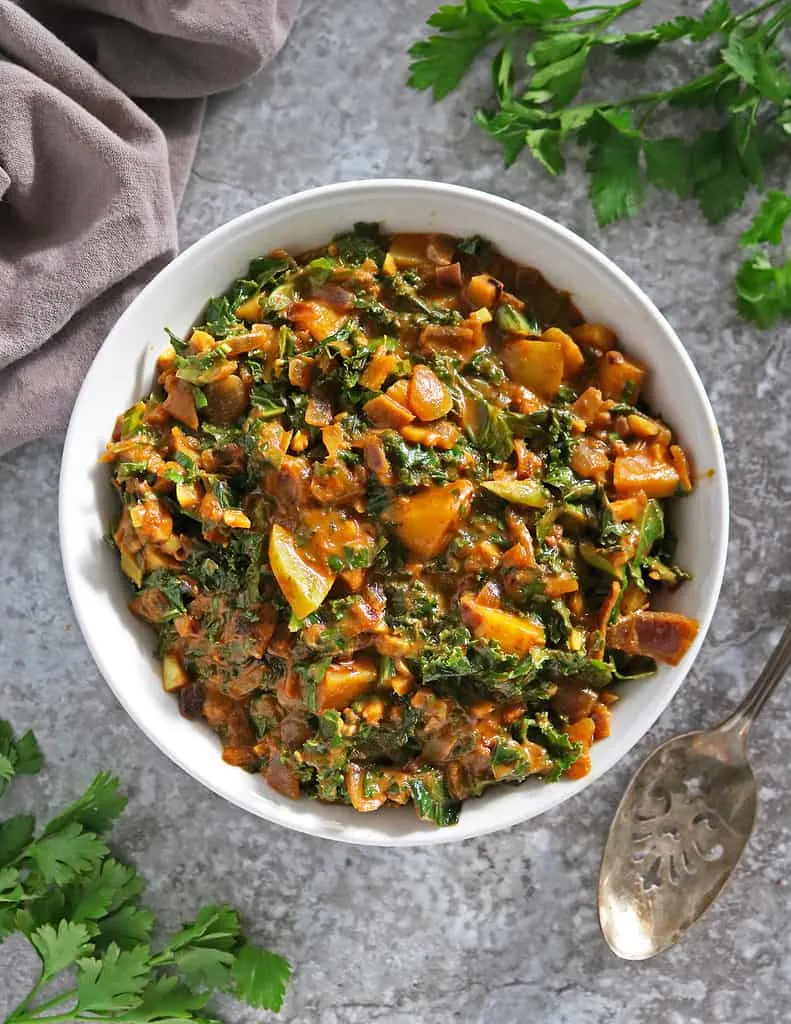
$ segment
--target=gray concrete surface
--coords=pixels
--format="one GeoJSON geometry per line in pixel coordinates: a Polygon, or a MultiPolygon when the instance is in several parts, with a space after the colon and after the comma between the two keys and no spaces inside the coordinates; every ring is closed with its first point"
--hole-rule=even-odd
{"type": "MultiPolygon", "coordinates": [[[[98,769],[112,767],[122,776],[131,804],[114,836],[115,848],[149,878],[148,898],[167,924],[190,915],[202,901],[223,899],[239,904],[256,937],[292,958],[296,972],[281,1019],[292,1024],[518,1024],[777,1024],[791,1019],[791,969],[789,900],[791,789],[789,704],[781,692],[757,726],[751,744],[761,798],[759,825],[731,887],[681,945],[652,963],[628,964],[611,957],[598,933],[594,895],[599,856],[608,823],[631,772],[656,743],[676,732],[715,723],[753,679],[790,611],[791,573],[787,503],[791,489],[787,415],[791,351],[782,331],[757,332],[735,317],[729,289],[736,258],[733,241],[748,219],[744,214],[713,230],[693,205],[653,193],[640,217],[601,233],[595,226],[580,165],[556,181],[526,160],[504,173],[496,146],[471,125],[469,110],[488,90],[485,69],[439,107],[403,87],[407,47],[434,6],[433,0],[372,4],[369,0],[307,1],[292,37],[276,63],[247,88],[213,101],[181,217],[185,245],[237,213],[300,188],[344,179],[390,175],[438,178],[499,192],[559,219],[598,245],[648,291],[678,330],[703,376],[721,427],[730,475],[733,518],[727,577],[715,622],[692,674],[656,727],[604,780],[537,821],[485,839],[428,850],[392,851],[344,847],[286,832],[228,806],[177,769],[142,736],[101,681],[77,629],[68,601],[58,554],[56,485],[61,440],[36,442],[0,461],[0,711],[20,728],[35,727],[49,763],[39,783],[25,781],[15,801],[34,797],[42,817],[72,797],[98,769]]],[[[35,961],[20,941],[0,948],[0,1017],[22,993],[35,961]]],[[[244,1024],[262,1017],[229,1005],[227,1020],[244,1024]]],[[[676,66],[670,61],[659,73],[672,81],[676,66]]]]}

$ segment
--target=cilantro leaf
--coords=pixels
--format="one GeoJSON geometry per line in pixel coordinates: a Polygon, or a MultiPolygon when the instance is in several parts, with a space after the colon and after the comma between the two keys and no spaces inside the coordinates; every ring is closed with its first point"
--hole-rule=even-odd
{"type": "Polygon", "coordinates": [[[408,85],[419,90],[431,90],[435,100],[441,100],[458,86],[476,56],[494,37],[495,22],[490,14],[470,12],[463,19],[448,12],[461,12],[461,8],[443,7],[429,20],[429,24],[440,29],[439,33],[417,42],[408,51],[413,60],[409,70],[408,85]]]}
{"type": "Polygon", "coordinates": [[[20,874],[18,870],[10,867],[0,869],[0,904],[7,903],[16,903],[23,898],[24,894],[20,884],[20,874]]]}
{"type": "MultiPolygon", "coordinates": [[[[213,991],[234,991],[253,1006],[279,1008],[290,971],[286,960],[246,943],[237,910],[223,906],[205,906],[192,922],[182,927],[162,953],[152,957],[148,942],[154,921],[153,915],[138,904],[144,884],[133,869],[115,860],[95,832],[107,830],[126,804],[114,775],[101,772],[82,797],[50,822],[40,836],[34,839],[34,818],[23,813],[0,823],[0,941],[16,931],[28,937],[42,963],[41,976],[22,1006],[27,1006],[40,988],[76,964],[76,989],[60,988],[61,994],[36,1008],[55,1011],[42,1019],[94,1019],[98,1024],[124,1021],[134,1024],[220,1024],[199,1013],[213,991]],[[171,975],[176,967],[183,980],[171,975]]],[[[39,770],[41,754],[31,732],[17,742],[9,724],[0,720],[0,741],[6,777],[39,770]]]]}
{"type": "Polygon", "coordinates": [[[648,179],[659,188],[674,192],[681,197],[687,197],[692,194],[693,184],[691,152],[689,147],[681,138],[666,138],[654,140],[644,140],[643,149],[648,179]]]}
{"type": "Polygon", "coordinates": [[[16,740],[13,729],[8,721],[0,719],[0,797],[7,785],[17,775],[35,774],[40,770],[42,763],[41,754],[36,740],[31,731],[26,732],[20,739],[16,740]]]}
{"type": "Polygon", "coordinates": [[[556,175],[562,172],[565,167],[565,160],[561,148],[562,135],[560,131],[548,129],[535,129],[525,133],[525,141],[531,153],[551,174],[556,175]]]}
{"type": "Polygon", "coordinates": [[[15,769],[17,775],[29,775],[36,774],[40,771],[43,761],[41,752],[37,741],[32,731],[27,731],[16,744],[16,758],[15,769]]]}
{"type": "Polygon", "coordinates": [[[782,317],[791,316],[791,260],[775,267],[763,254],[755,253],[742,262],[735,277],[735,287],[739,309],[745,317],[756,322],[760,327],[768,327],[782,317]]]}
{"type": "Polygon", "coordinates": [[[27,847],[25,858],[33,861],[47,884],[51,883],[62,885],[91,870],[96,863],[108,854],[108,849],[93,833],[84,831],[78,823],[72,822],[53,834],[46,833],[27,847]]]}
{"type": "Polygon", "coordinates": [[[101,919],[119,908],[142,892],[144,885],[134,870],[111,858],[107,858],[100,864],[96,865],[90,875],[71,885],[65,893],[65,897],[70,919],[76,922],[101,919]]]}
{"type": "Polygon", "coordinates": [[[635,135],[625,133],[611,126],[593,145],[586,167],[591,175],[590,194],[599,225],[603,227],[612,222],[636,214],[642,205],[643,189],[639,162],[642,142],[635,135]]]}
{"type": "MultiPolygon", "coordinates": [[[[505,167],[509,167],[515,162],[527,143],[527,135],[528,127],[519,104],[511,102],[503,105],[503,108],[492,114],[482,111],[478,111],[475,118],[477,123],[496,139],[503,149],[503,159],[505,167]]],[[[538,123],[540,119],[527,115],[530,124],[538,123]]]]}
{"type": "Polygon", "coordinates": [[[251,1006],[277,1012],[281,1009],[287,984],[291,974],[291,966],[285,958],[251,944],[247,943],[239,951],[233,969],[233,975],[236,986],[235,993],[251,1006]]]}
{"type": "Polygon", "coordinates": [[[110,944],[102,959],[83,958],[78,961],[77,993],[78,997],[77,1009],[78,1013],[109,1014],[133,1009],[140,1004],[142,994],[151,977],[150,954],[148,947],[142,945],[128,951],[121,950],[114,944],[110,944]]]}
{"type": "Polygon", "coordinates": [[[726,44],[721,51],[721,59],[741,78],[750,85],[755,85],[759,73],[759,69],[765,59],[764,45],[760,33],[753,28],[740,25],[734,28],[728,36],[726,44]]]}
{"type": "Polygon", "coordinates": [[[45,836],[61,831],[66,824],[76,823],[93,832],[100,833],[107,831],[125,808],[127,803],[126,797],[118,791],[119,779],[110,772],[99,772],[84,794],[61,814],[50,822],[44,831],[45,836]]]}
{"type": "Polygon", "coordinates": [[[30,940],[40,957],[43,965],[41,981],[46,982],[77,961],[91,952],[92,945],[88,928],[84,924],[62,920],[57,924],[57,929],[50,924],[45,924],[36,929],[30,936],[30,940]]]}
{"type": "Polygon", "coordinates": [[[192,1016],[193,1011],[202,1009],[210,997],[210,993],[194,993],[180,983],[177,978],[170,976],[162,976],[148,984],[142,992],[140,1000],[133,1009],[117,1018],[120,1021],[130,1020],[138,1024],[142,1021],[169,1024],[171,1020],[176,1021],[197,1019],[192,1016]]]}
{"type": "Polygon", "coordinates": [[[714,131],[708,131],[701,134],[692,145],[692,157],[694,192],[707,219],[713,223],[723,219],[741,206],[748,188],[748,181],[738,154],[734,149],[732,138],[727,128],[714,131]]]}
{"type": "Polygon", "coordinates": [[[591,47],[581,38],[581,46],[563,57],[543,66],[533,74],[529,82],[529,93],[545,90],[558,104],[568,105],[579,91],[591,47]]]}
{"type": "Polygon", "coordinates": [[[19,815],[0,823],[0,868],[10,864],[19,856],[32,840],[34,831],[35,821],[33,815],[19,815]]]}
{"type": "Polygon", "coordinates": [[[133,904],[128,904],[98,921],[99,937],[96,943],[104,947],[112,942],[124,950],[131,949],[138,945],[149,941],[154,921],[153,914],[133,904]]]}
{"type": "Polygon", "coordinates": [[[167,948],[189,987],[194,989],[209,988],[222,989],[228,984],[235,959],[235,950],[241,934],[241,925],[238,913],[234,908],[219,905],[204,907],[193,922],[189,923],[171,938],[167,948]]]}
{"type": "Polygon", "coordinates": [[[784,225],[791,214],[791,197],[785,193],[775,190],[768,192],[753,220],[749,229],[740,236],[739,243],[743,246],[757,245],[762,243],[781,244],[784,225]]]}

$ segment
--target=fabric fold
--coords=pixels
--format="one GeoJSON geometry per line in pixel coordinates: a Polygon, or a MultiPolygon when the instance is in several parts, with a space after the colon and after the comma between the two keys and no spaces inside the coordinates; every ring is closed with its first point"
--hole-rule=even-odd
{"type": "Polygon", "coordinates": [[[80,383],[104,336],[137,291],[175,254],[177,212],[195,152],[206,95],[236,86],[260,69],[280,49],[296,11],[297,0],[185,0],[168,5],[154,0],[62,0],[55,2],[0,0],[0,452],[65,426],[80,383]]]}

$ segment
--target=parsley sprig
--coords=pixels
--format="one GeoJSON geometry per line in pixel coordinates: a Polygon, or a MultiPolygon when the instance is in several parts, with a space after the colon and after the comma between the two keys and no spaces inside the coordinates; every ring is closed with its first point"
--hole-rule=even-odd
{"type": "MultiPolygon", "coordinates": [[[[119,780],[109,773],[99,773],[82,796],[36,835],[34,816],[25,813],[0,821],[0,942],[13,933],[23,933],[41,960],[41,974],[29,994],[6,1019],[5,1024],[37,1024],[41,1022],[115,1022],[127,1024],[219,1024],[202,1011],[213,994],[226,991],[255,1007],[279,1011],[291,970],[287,960],[249,942],[244,936],[238,911],[226,905],[204,906],[196,917],[154,950],[150,943],[155,917],[140,904],[144,883],[134,870],[114,859],[102,838],[126,806],[126,799],[119,791],[119,780]],[[75,983],[64,989],[63,972],[75,983]]],[[[42,763],[39,747],[31,731],[17,740],[8,722],[0,720],[0,796],[17,775],[38,773],[42,763]]]]}
{"type": "MultiPolygon", "coordinates": [[[[642,6],[643,0],[570,7],[562,0],[468,0],[457,6],[443,6],[428,20],[434,34],[412,45],[409,84],[416,89],[430,89],[437,100],[454,90],[481,52],[489,46],[499,46],[492,62],[495,101],[491,108],[476,112],[476,122],[500,142],[507,167],[526,149],[553,176],[563,172],[570,143],[586,150],[592,203],[600,226],[636,214],[643,204],[646,183],[697,201],[712,224],[740,209],[751,186],[764,190],[767,163],[788,145],[791,128],[791,78],[778,38],[791,21],[791,2],[769,0],[738,14],[732,11],[728,0],[712,0],[699,17],[679,16],[638,31],[616,31],[613,24],[629,11],[642,6]],[[576,102],[591,56],[600,52],[635,59],[682,40],[696,45],[701,65],[693,77],[668,89],[636,92],[623,98],[576,102]],[[663,134],[657,124],[668,107],[706,108],[705,126],[692,138],[663,134]]],[[[763,252],[752,252],[741,265],[735,284],[740,311],[763,327],[791,313],[791,261],[775,266],[763,252]]],[[[763,207],[750,231],[740,239],[742,245],[763,244],[759,226],[768,215],[763,207]]],[[[771,193],[769,201],[772,216],[790,201],[783,193],[771,193]]]]}

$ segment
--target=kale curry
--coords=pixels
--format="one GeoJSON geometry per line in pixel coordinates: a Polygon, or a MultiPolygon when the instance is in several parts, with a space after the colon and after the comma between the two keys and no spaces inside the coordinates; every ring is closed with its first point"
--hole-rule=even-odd
{"type": "Polygon", "coordinates": [[[568,296],[550,286],[537,271],[506,259],[480,238],[381,233],[377,225],[363,225],[296,259],[284,250],[253,260],[245,277],[208,304],[187,338],[175,337],[157,362],[155,390],[121,416],[105,453],[123,509],[113,539],[135,591],[129,607],[158,632],[163,682],[188,717],[201,718],[220,736],[225,761],[261,775],[282,795],[346,803],[362,812],[411,801],[421,819],[452,825],[463,801],[496,784],[581,777],[589,771],[591,744],[609,734],[612,708],[622,681],[655,672],[656,660],[678,663],[697,633],[696,621],[654,607],[655,595],[686,579],[675,564],[664,504],[693,487],[687,459],[668,427],[641,400],[647,370],[623,352],[611,328],[584,320],[568,296]]]}

